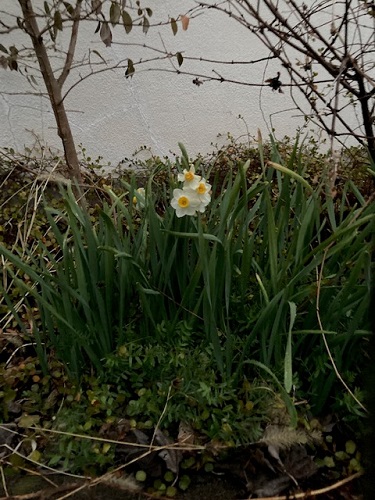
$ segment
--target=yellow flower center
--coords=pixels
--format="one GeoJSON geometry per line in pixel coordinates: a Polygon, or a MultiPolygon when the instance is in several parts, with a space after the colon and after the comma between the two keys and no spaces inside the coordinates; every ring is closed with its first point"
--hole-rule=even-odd
{"type": "Polygon", "coordinates": [[[133,201],[134,206],[136,203],[137,205],[137,200],[136,196],[134,196],[132,201],[133,201]]]}
{"type": "Polygon", "coordinates": [[[194,175],[193,173],[189,171],[190,172],[186,172],[185,175],[185,179],[186,181],[190,181],[194,180],[194,175]]]}
{"type": "Polygon", "coordinates": [[[198,185],[197,192],[200,194],[205,194],[207,190],[205,183],[201,183],[198,185]]]}
{"type": "Polygon", "coordinates": [[[186,208],[190,205],[189,200],[186,196],[181,196],[178,200],[178,205],[182,208],[186,208]]]}

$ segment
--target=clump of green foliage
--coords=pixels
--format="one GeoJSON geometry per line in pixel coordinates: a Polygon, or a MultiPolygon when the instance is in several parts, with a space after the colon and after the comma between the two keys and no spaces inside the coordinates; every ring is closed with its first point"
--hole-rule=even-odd
{"type": "MultiPolygon", "coordinates": [[[[310,411],[317,415],[334,411],[350,420],[363,416],[361,369],[369,326],[366,313],[369,305],[374,208],[367,192],[363,193],[350,178],[333,197],[328,195],[324,183],[314,179],[326,163],[318,154],[314,170],[311,150],[298,142],[272,143],[251,150],[233,145],[214,160],[199,158],[192,162],[182,146],[182,155],[174,162],[154,158],[146,167],[142,177],[130,173],[120,179],[95,178],[95,189],[88,194],[84,205],[77,202],[70,185],[62,182],[60,189],[44,190],[44,198],[33,212],[44,237],[31,226],[24,244],[9,240],[0,245],[4,266],[2,285],[4,320],[35,345],[39,360],[37,371],[31,366],[24,378],[9,374],[9,367],[2,373],[7,401],[11,408],[26,381],[34,379],[28,398],[35,403],[45,392],[37,390],[41,379],[47,391],[51,384],[57,385],[56,401],[63,396],[64,404],[52,426],[49,419],[40,423],[47,429],[64,432],[69,421],[69,432],[101,434],[103,424],[115,426],[122,415],[131,427],[150,435],[156,427],[176,438],[181,421],[187,421],[203,442],[216,440],[230,446],[252,442],[260,436],[262,424],[275,418],[266,410],[280,400],[285,423],[297,425],[296,399],[308,400],[310,411]],[[212,182],[212,200],[204,214],[178,219],[170,205],[177,174],[193,164],[196,171],[212,182]],[[51,358],[61,364],[51,378],[51,358]],[[144,198],[136,189],[145,188],[144,198]]],[[[57,444],[44,453],[50,464],[83,470],[99,452],[98,473],[115,459],[115,448],[62,434],[57,444]]],[[[9,419],[9,405],[2,418],[9,419]]]]}
{"type": "MultiPolygon", "coordinates": [[[[29,279],[25,284],[9,266],[10,276],[37,305],[42,323],[32,322],[43,366],[46,358],[46,346],[51,342],[59,357],[73,376],[82,375],[82,368],[88,361],[100,374],[103,357],[110,355],[118,346],[135,340],[129,334],[129,324],[136,330],[134,336],[161,343],[173,339],[177,322],[185,321],[192,330],[192,341],[204,335],[208,345],[212,346],[217,368],[222,377],[243,373],[250,357],[273,371],[286,370],[285,353],[290,347],[290,329],[301,332],[293,336],[298,349],[293,355],[303,362],[304,354],[321,344],[319,332],[327,331],[336,344],[348,347],[347,338],[351,337],[350,350],[357,344],[357,331],[367,329],[362,323],[367,307],[369,254],[371,242],[372,207],[360,196],[355,207],[348,207],[346,196],[341,198],[338,212],[334,200],[320,197],[321,185],[314,189],[305,180],[305,167],[296,143],[287,167],[267,166],[261,146],[258,152],[263,173],[250,185],[246,175],[251,163],[237,165],[237,173],[228,172],[225,178],[214,176],[213,192],[219,192],[205,215],[198,219],[191,218],[177,219],[169,203],[171,186],[156,184],[156,174],[170,180],[173,173],[169,164],[159,165],[158,172],[151,174],[147,182],[145,205],[141,211],[132,201],[137,187],[134,180],[126,184],[122,195],[105,186],[106,200],[95,216],[78,204],[70,188],[62,188],[61,195],[65,209],[48,208],[47,218],[59,252],[41,240],[37,241],[37,251],[24,248],[19,256],[2,246],[1,253],[29,279]],[[290,303],[301,312],[291,322],[290,303]],[[319,328],[317,313],[317,297],[323,327],[319,328]],[[154,209],[157,203],[163,211],[162,216],[154,209]]],[[[331,371],[327,390],[318,389],[323,406],[329,395],[336,375],[331,371]]],[[[175,164],[178,171],[189,166],[189,159],[184,149],[181,161],[175,164]]],[[[11,296],[5,294],[20,326],[24,328],[24,322],[12,305],[11,296]]],[[[281,159],[275,143],[271,147],[274,160],[281,159]]],[[[322,361],[322,373],[324,380],[327,374],[322,361]]],[[[351,355],[346,369],[351,369],[351,355]]]]}

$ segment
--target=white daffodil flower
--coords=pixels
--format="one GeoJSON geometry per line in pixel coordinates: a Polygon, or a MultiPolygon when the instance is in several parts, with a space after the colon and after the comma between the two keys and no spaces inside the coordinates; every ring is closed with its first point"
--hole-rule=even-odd
{"type": "Polygon", "coordinates": [[[176,216],[180,218],[186,215],[195,215],[201,203],[196,192],[188,188],[189,189],[183,188],[185,189],[173,189],[173,198],[171,202],[172,207],[176,210],[176,216]]]}
{"type": "Polygon", "coordinates": [[[135,207],[136,208],[144,208],[145,206],[145,188],[141,187],[136,190],[139,196],[133,196],[133,200],[132,200],[135,207]]]}
{"type": "Polygon", "coordinates": [[[202,204],[203,203],[205,207],[206,206],[210,203],[211,199],[211,186],[203,177],[199,182],[198,186],[195,190],[202,204]]]}
{"type": "Polygon", "coordinates": [[[195,167],[191,166],[189,170],[185,169],[184,169],[182,174],[178,174],[178,180],[182,182],[184,182],[184,187],[187,187],[193,189],[193,190],[197,188],[200,180],[201,180],[201,176],[195,174],[195,167]]]}

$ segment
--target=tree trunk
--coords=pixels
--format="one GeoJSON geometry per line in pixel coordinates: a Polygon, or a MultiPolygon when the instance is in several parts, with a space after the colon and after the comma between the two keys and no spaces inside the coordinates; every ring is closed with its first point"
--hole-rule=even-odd
{"type": "Polygon", "coordinates": [[[62,141],[66,163],[71,174],[77,181],[81,181],[81,172],[77,153],[73,136],[70,125],[62,98],[61,86],[55,77],[42,36],[40,32],[32,5],[31,0],[18,0],[23,14],[26,33],[30,36],[39,65],[47,90],[56,121],[58,134],[62,141]]]}
{"type": "Polygon", "coordinates": [[[363,122],[366,135],[368,150],[370,156],[375,166],[375,140],[373,122],[373,117],[369,107],[369,102],[373,95],[373,92],[367,93],[366,90],[363,79],[363,76],[357,72],[357,77],[359,89],[359,98],[361,109],[363,122]]]}

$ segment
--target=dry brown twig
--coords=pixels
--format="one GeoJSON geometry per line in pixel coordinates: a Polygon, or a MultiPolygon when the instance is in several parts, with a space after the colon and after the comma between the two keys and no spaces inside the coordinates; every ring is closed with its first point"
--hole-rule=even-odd
{"type": "Polygon", "coordinates": [[[56,489],[40,490],[30,493],[19,495],[8,495],[4,497],[0,497],[0,500],[27,500],[40,499],[47,498],[46,494],[54,495],[60,492],[75,490],[77,487],[77,483],[70,483],[57,487],[56,489]]]}
{"type": "Polygon", "coordinates": [[[354,474],[337,482],[332,485],[322,488],[314,490],[281,496],[265,497],[259,498],[256,500],[293,500],[309,498],[321,495],[337,489],[348,483],[353,481],[363,475],[363,472],[358,472],[354,474]]]}

